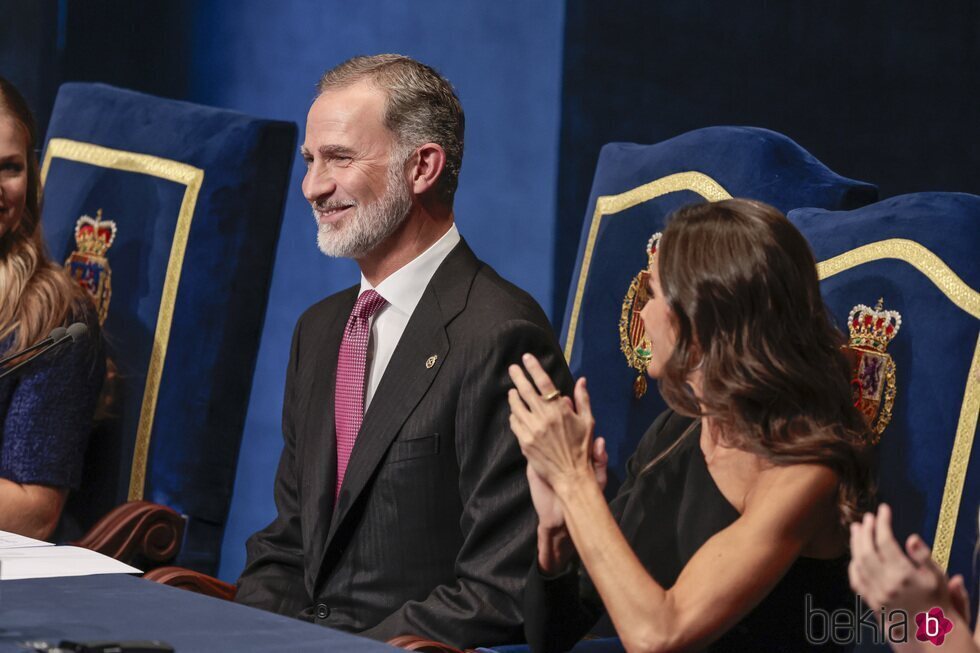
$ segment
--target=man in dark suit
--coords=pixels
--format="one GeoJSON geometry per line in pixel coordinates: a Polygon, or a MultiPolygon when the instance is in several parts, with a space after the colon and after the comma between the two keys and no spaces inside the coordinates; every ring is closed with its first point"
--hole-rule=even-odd
{"type": "Polygon", "coordinates": [[[463,111],[449,83],[427,66],[401,56],[381,55],[353,59],[324,74],[308,118],[303,154],[308,168],[302,187],[318,225],[318,245],[328,255],[355,258],[362,272],[361,284],[314,304],[300,319],[294,333],[284,399],[284,448],[275,480],[276,520],[248,540],[248,563],[239,581],[238,601],[381,640],[413,633],[459,647],[522,641],[521,592],[532,559],[535,519],[528,493],[524,461],[508,425],[508,367],[528,351],[539,357],[566,392],[572,381],[546,317],[532,299],[477,259],[455,229],[452,206],[463,150],[463,111]]]}

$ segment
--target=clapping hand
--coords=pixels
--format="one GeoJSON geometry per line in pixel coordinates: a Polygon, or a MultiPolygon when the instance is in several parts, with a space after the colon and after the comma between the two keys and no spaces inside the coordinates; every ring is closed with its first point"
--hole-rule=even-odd
{"type": "Polygon", "coordinates": [[[913,534],[907,539],[904,553],[893,535],[891,524],[891,510],[887,504],[880,504],[877,515],[867,513],[862,520],[851,525],[851,545],[852,559],[848,569],[851,586],[873,610],[878,611],[881,607],[906,609],[912,612],[927,610],[937,606],[951,606],[969,623],[969,598],[961,575],[948,580],[945,573],[932,559],[930,549],[918,535],[913,534]]]}
{"type": "Polygon", "coordinates": [[[575,387],[575,401],[561,396],[550,378],[535,358],[528,354],[523,359],[533,384],[527,378],[523,370],[517,365],[510,366],[509,373],[516,387],[507,394],[511,409],[510,424],[528,461],[527,475],[533,504],[539,520],[538,535],[538,561],[540,569],[547,574],[557,573],[566,568],[574,552],[565,524],[562,505],[553,485],[557,478],[574,483],[574,473],[585,468],[592,474],[581,479],[587,482],[591,480],[604,490],[607,480],[608,457],[603,438],[592,438],[594,424],[584,379],[579,379],[575,387]]]}
{"type": "MultiPolygon", "coordinates": [[[[527,477],[531,494],[532,502],[539,519],[539,527],[548,530],[564,529],[564,517],[560,503],[552,488],[538,474],[530,463],[527,467],[527,477]]],[[[593,444],[592,463],[596,481],[602,490],[606,487],[607,477],[608,455],[605,449],[605,440],[600,437],[595,439],[593,444]]]]}
{"type": "Polygon", "coordinates": [[[536,509],[542,504],[538,514],[543,520],[557,526],[561,525],[560,509],[553,505],[550,496],[557,484],[580,482],[585,479],[590,479],[605,487],[607,458],[603,439],[593,440],[594,421],[584,378],[577,380],[574,391],[574,400],[561,396],[550,378],[535,357],[527,353],[522,359],[531,381],[519,366],[513,364],[508,370],[515,387],[507,394],[511,410],[510,425],[528,462],[528,480],[536,494],[536,509]]]}

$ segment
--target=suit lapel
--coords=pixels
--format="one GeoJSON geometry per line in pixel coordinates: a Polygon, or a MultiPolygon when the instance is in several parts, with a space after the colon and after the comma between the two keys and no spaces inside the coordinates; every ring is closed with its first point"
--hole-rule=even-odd
{"type": "Polygon", "coordinates": [[[464,307],[470,286],[480,263],[462,239],[436,271],[411,317],[386,369],[362,423],[341,489],[341,499],[333,515],[324,548],[325,553],[338,529],[365,488],[403,424],[427,392],[448,354],[450,346],[445,327],[464,307]],[[433,355],[437,356],[435,364],[429,369],[425,362],[433,355]]]}
{"type": "Polygon", "coordinates": [[[310,551],[315,561],[320,559],[334,507],[334,489],[336,481],[336,463],[335,412],[334,391],[339,348],[345,326],[358,295],[359,287],[353,287],[339,303],[332,320],[326,327],[323,334],[311,336],[324,344],[315,353],[314,377],[308,408],[310,418],[308,429],[313,436],[313,446],[304,452],[302,463],[306,468],[307,487],[315,489],[314,500],[304,504],[304,521],[314,527],[306,530],[309,539],[305,544],[305,550],[310,551]]]}

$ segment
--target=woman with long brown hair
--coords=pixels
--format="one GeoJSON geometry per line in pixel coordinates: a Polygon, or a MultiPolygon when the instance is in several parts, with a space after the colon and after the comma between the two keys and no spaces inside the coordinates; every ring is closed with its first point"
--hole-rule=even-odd
{"type": "Polygon", "coordinates": [[[579,379],[572,398],[563,398],[532,356],[523,361],[530,378],[516,365],[510,370],[516,389],[510,391],[511,426],[528,461],[528,475],[539,520],[537,561],[526,589],[526,633],[534,651],[565,651],[596,622],[604,606],[627,651],[722,650],[801,650],[813,645],[833,649],[828,615],[850,601],[847,577],[847,527],[860,513],[871,494],[865,451],[867,426],[852,404],[847,363],[840,350],[844,337],[833,327],[821,297],[815,263],[805,239],[777,209],[755,201],[729,200],[685,207],[673,214],[659,242],[648,277],[649,298],[641,313],[652,348],[648,367],[670,409],[653,423],[628,464],[627,478],[609,507],[603,497],[605,455],[601,438],[593,440],[594,425],[585,379],[579,379]]]}
{"type": "Polygon", "coordinates": [[[50,260],[43,242],[40,221],[41,190],[36,152],[37,136],[35,121],[23,97],[10,82],[0,76],[0,358],[46,338],[53,328],[81,320],[89,325],[89,337],[30,364],[19,374],[0,379],[0,529],[47,539],[56,527],[69,489],[78,486],[81,474],[81,465],[106,364],[101,353],[94,310],[86,292],[69,278],[62,268],[50,260]]]}

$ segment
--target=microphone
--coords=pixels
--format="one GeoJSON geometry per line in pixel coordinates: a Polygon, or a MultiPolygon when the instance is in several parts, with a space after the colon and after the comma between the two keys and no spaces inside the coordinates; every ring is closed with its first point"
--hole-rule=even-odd
{"type": "Polygon", "coordinates": [[[50,344],[64,337],[67,332],[67,328],[59,326],[54,328],[50,333],[48,337],[43,339],[35,344],[5,357],[0,360],[0,366],[25,354],[50,344]]]}
{"type": "Polygon", "coordinates": [[[47,338],[38,343],[0,361],[1,364],[29,352],[35,352],[19,363],[0,373],[0,379],[7,377],[41,356],[67,342],[77,342],[85,337],[88,332],[88,328],[84,323],[76,322],[67,327],[55,327],[47,338]]]}
{"type": "Polygon", "coordinates": [[[67,327],[66,331],[66,335],[71,338],[72,342],[77,342],[86,337],[88,332],[88,328],[87,325],[81,322],[76,322],[67,327]]]}

